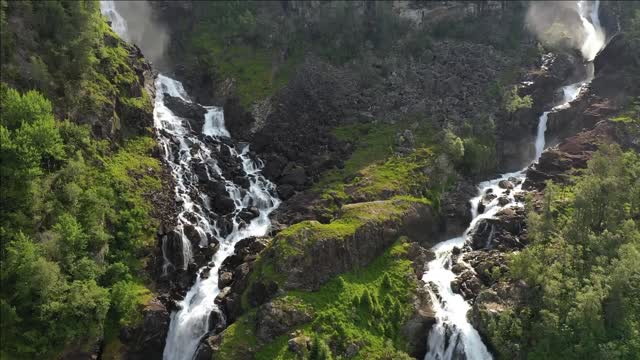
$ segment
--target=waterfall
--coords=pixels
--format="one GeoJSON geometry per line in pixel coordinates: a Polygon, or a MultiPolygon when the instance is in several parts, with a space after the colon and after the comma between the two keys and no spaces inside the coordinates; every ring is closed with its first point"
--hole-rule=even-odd
{"type": "MultiPolygon", "coordinates": [[[[472,207],[472,221],[462,236],[439,243],[432,248],[436,258],[428,263],[428,268],[421,279],[425,282],[433,304],[436,317],[436,323],[429,333],[428,342],[428,351],[424,360],[446,360],[459,359],[478,360],[493,359],[477,331],[469,322],[467,316],[470,306],[461,295],[454,293],[450,283],[457,278],[451,270],[453,263],[452,251],[454,247],[463,248],[470,232],[480,220],[491,218],[506,206],[525,206],[513,196],[522,191],[521,185],[526,176],[526,168],[517,172],[505,174],[496,179],[480,183],[478,187],[478,195],[470,200],[472,207]],[[486,193],[492,193],[497,196],[487,204],[483,213],[479,214],[477,208],[486,193]],[[503,180],[516,181],[512,190],[503,189],[498,184],[503,180]],[[502,206],[498,202],[498,198],[506,196],[511,200],[509,205],[502,206]]],[[[598,14],[599,0],[594,4],[579,0],[577,10],[581,18],[585,35],[585,41],[581,49],[584,59],[589,62],[593,60],[604,44],[604,33],[600,25],[598,14]]],[[[538,160],[545,148],[545,136],[548,114],[553,111],[568,107],[581,91],[593,78],[593,63],[588,63],[586,78],[581,81],[562,87],[563,98],[560,103],[539,117],[535,147],[536,153],[534,162],[538,160]]]]}
{"type": "Polygon", "coordinates": [[[115,32],[124,40],[128,42],[130,40],[127,28],[126,22],[122,16],[117,12],[115,5],[115,1],[111,0],[105,1],[100,1],[100,5],[101,13],[108,18],[111,22],[111,26],[114,32],[115,32]]]}
{"type": "Polygon", "coordinates": [[[578,1],[577,5],[578,7],[578,13],[580,17],[586,37],[581,49],[580,49],[585,60],[592,61],[603,46],[605,41],[605,35],[603,30],[601,27],[598,14],[599,6],[599,0],[594,1],[596,2],[578,1]]]}
{"type": "MultiPolygon", "coordinates": [[[[198,271],[195,283],[178,306],[179,310],[172,313],[163,358],[167,360],[188,360],[192,359],[202,338],[209,332],[209,319],[212,312],[219,311],[214,301],[220,291],[218,284],[218,271],[225,258],[233,254],[236,242],[249,237],[265,235],[270,227],[269,215],[279,204],[274,185],[261,175],[263,163],[251,156],[248,144],[234,144],[224,124],[224,115],[221,108],[213,106],[202,106],[206,111],[202,128],[196,129],[186,120],[175,115],[165,104],[165,94],[178,98],[187,103],[194,104],[180,82],[160,73],[155,82],[156,95],[153,114],[158,142],[166,163],[170,166],[175,182],[175,198],[178,205],[177,225],[173,232],[174,236],[165,236],[162,241],[162,248],[164,261],[163,270],[166,274],[173,269],[186,270],[193,256],[194,247],[219,246],[212,259],[198,271]],[[198,189],[198,182],[210,181],[220,184],[233,202],[233,212],[225,216],[215,214],[210,197],[198,189]],[[244,188],[226,177],[215,155],[223,153],[236,163],[241,164],[244,188]],[[250,207],[258,211],[257,216],[247,222],[240,219],[239,212],[250,207]],[[189,239],[185,231],[187,227],[197,234],[197,239],[189,239]],[[204,170],[197,175],[194,170],[197,166],[204,170]],[[173,253],[180,248],[179,254],[173,253]]],[[[102,13],[110,19],[114,30],[124,39],[129,39],[126,22],[117,11],[114,1],[102,0],[100,4],[102,13]]]]}

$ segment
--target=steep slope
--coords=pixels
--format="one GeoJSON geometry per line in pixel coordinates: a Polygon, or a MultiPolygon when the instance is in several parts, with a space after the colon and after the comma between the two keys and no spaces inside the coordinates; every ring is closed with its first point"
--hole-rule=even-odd
{"type": "Polygon", "coordinates": [[[97,3],[91,1],[1,2],[2,31],[1,148],[0,152],[2,207],[0,211],[1,255],[2,357],[12,359],[89,357],[100,353],[102,340],[115,341],[121,329],[134,328],[143,321],[142,308],[150,300],[154,285],[147,266],[152,263],[156,246],[156,231],[160,224],[172,222],[174,211],[170,177],[160,160],[150,128],[152,124],[153,73],[138,49],[121,41],[100,15],[97,3]]]}

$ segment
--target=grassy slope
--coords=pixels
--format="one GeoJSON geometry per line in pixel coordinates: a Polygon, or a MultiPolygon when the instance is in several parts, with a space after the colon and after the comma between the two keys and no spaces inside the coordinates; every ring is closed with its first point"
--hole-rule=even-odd
{"type": "MultiPolygon", "coordinates": [[[[300,307],[314,314],[313,321],[298,327],[302,335],[322,337],[338,351],[343,352],[350,343],[360,344],[361,349],[355,359],[368,359],[377,357],[395,348],[403,350],[404,344],[399,334],[399,328],[411,311],[410,299],[417,286],[410,261],[405,259],[406,244],[399,240],[380,257],[366,267],[349,272],[337,277],[325,284],[316,292],[289,291],[277,299],[289,305],[300,307]]],[[[288,335],[282,335],[270,343],[263,346],[256,337],[254,331],[255,310],[244,315],[226,330],[224,344],[215,358],[226,359],[241,358],[241,353],[248,348],[257,350],[256,359],[295,359],[294,355],[287,347],[288,335]]]]}

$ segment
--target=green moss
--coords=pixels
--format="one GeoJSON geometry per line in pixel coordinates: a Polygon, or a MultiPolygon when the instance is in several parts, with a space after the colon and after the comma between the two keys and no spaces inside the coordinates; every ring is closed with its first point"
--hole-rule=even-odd
{"type": "Polygon", "coordinates": [[[377,201],[344,205],[337,219],[328,224],[323,224],[316,221],[304,221],[291,226],[278,234],[273,241],[273,246],[277,256],[284,258],[303,254],[310,245],[317,241],[325,239],[345,239],[354,235],[358,228],[368,223],[385,221],[400,217],[414,202],[414,198],[407,197],[397,200],[377,201]]]}
{"type": "Polygon", "coordinates": [[[239,359],[246,358],[246,353],[257,350],[257,344],[258,342],[255,333],[255,309],[243,315],[234,323],[229,326],[223,333],[223,342],[219,351],[215,354],[215,359],[239,359]]]}
{"type": "MultiPolygon", "coordinates": [[[[314,314],[312,321],[298,327],[299,332],[311,338],[320,337],[342,353],[351,342],[362,345],[355,359],[365,359],[374,358],[387,351],[389,346],[403,351],[406,345],[399,332],[401,326],[407,319],[411,312],[411,299],[418,284],[413,272],[411,261],[406,259],[407,245],[400,239],[381,256],[367,266],[344,274],[333,279],[314,292],[288,291],[275,300],[294,306],[314,314]]],[[[288,335],[284,335],[267,344],[262,344],[256,339],[254,324],[255,312],[249,312],[242,317],[224,333],[224,339],[219,358],[224,359],[238,358],[238,352],[248,348],[258,350],[255,359],[291,359],[295,356],[287,347],[288,335]]]]}

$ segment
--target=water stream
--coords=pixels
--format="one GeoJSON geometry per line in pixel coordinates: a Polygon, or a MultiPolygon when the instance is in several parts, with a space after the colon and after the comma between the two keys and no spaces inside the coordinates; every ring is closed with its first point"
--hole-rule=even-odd
{"type": "MultiPolygon", "coordinates": [[[[471,307],[462,296],[453,292],[451,284],[457,277],[452,271],[453,263],[452,251],[454,247],[463,248],[470,233],[481,219],[493,218],[502,208],[525,205],[514,196],[522,191],[521,187],[526,175],[526,168],[517,172],[504,174],[497,178],[479,184],[477,196],[471,199],[472,213],[472,220],[469,226],[461,236],[441,242],[432,248],[435,254],[435,259],[429,262],[423,278],[431,297],[436,317],[436,323],[429,334],[428,351],[424,360],[448,360],[457,359],[480,360],[493,359],[478,333],[468,321],[467,314],[471,307]],[[477,210],[479,204],[486,193],[492,193],[497,196],[488,203],[481,214],[477,210]],[[515,187],[511,190],[498,186],[503,179],[514,183],[515,187]],[[503,206],[498,203],[498,199],[505,196],[509,198],[509,204],[503,206]]],[[[578,1],[576,10],[581,17],[585,39],[581,51],[586,61],[592,61],[604,44],[604,33],[599,23],[598,14],[599,2],[578,1]]],[[[545,135],[549,113],[569,106],[572,101],[576,99],[580,92],[593,78],[593,64],[588,63],[586,76],[584,80],[562,87],[563,98],[560,104],[540,115],[535,145],[536,153],[534,162],[538,160],[545,148],[545,135]]]]}
{"type": "MultiPolygon", "coordinates": [[[[265,235],[270,226],[269,214],[281,203],[275,195],[275,186],[261,175],[262,162],[250,155],[248,144],[236,144],[229,138],[230,134],[224,126],[224,114],[220,107],[204,106],[205,112],[202,128],[196,128],[187,120],[175,115],[166,104],[166,94],[188,103],[193,103],[180,82],[160,73],[155,82],[156,95],[154,107],[154,126],[166,163],[170,166],[175,182],[175,197],[179,210],[174,237],[164,236],[162,246],[164,261],[163,270],[166,274],[176,270],[186,270],[193,257],[194,247],[220,246],[206,265],[199,269],[197,279],[178,306],[179,311],[172,312],[169,331],[163,356],[167,360],[188,360],[192,359],[202,338],[209,330],[211,313],[218,310],[214,300],[220,292],[218,285],[218,271],[224,259],[233,254],[236,242],[249,237],[265,235]],[[209,194],[201,191],[197,184],[208,181],[223,185],[225,195],[233,200],[233,211],[225,216],[216,213],[209,194]],[[241,165],[244,180],[239,184],[227,178],[218,163],[217,154],[223,154],[241,165]],[[241,220],[240,212],[252,208],[258,215],[248,221],[241,220]],[[196,174],[195,167],[205,170],[196,174]],[[187,235],[188,231],[191,235],[191,240],[187,235]],[[197,238],[194,244],[194,233],[197,238]]],[[[128,39],[126,22],[118,12],[114,1],[101,1],[101,12],[111,20],[113,29],[124,39],[128,39]]]]}

